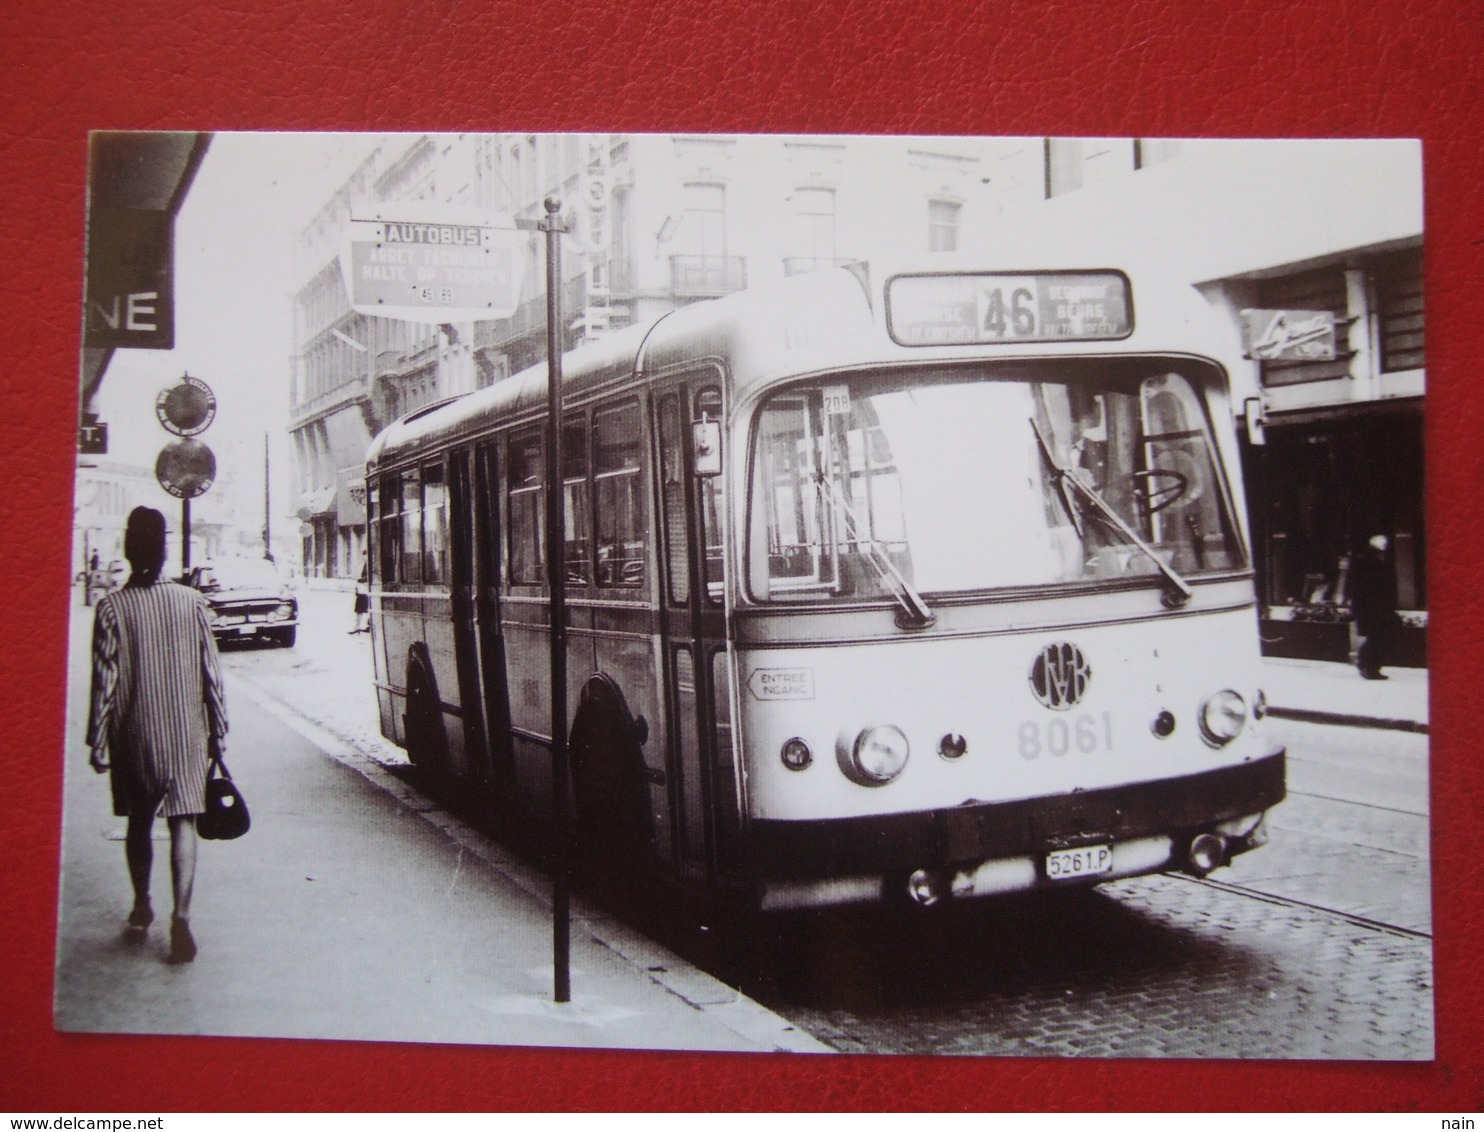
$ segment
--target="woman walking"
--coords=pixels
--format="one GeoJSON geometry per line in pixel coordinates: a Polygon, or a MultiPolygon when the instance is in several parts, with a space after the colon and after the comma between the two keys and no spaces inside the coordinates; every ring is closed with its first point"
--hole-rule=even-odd
{"type": "Polygon", "coordinates": [[[124,587],[100,598],[95,616],[91,702],[87,738],[94,770],[110,772],[115,815],[128,817],[125,850],[135,900],[124,931],[139,941],[153,920],[150,892],[153,818],[162,811],[170,830],[173,901],[169,963],[189,963],[198,952],[189,924],[197,851],[195,816],[203,812],[209,746],[225,737],[227,722],[218,658],[206,600],[196,591],[161,578],[166,552],[164,516],[157,510],[139,507],[127,519],[124,550],[133,572],[124,587]]]}

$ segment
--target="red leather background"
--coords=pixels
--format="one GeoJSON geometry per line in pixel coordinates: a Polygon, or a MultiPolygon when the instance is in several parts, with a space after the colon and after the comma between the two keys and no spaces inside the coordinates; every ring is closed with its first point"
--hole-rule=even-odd
{"type": "Polygon", "coordinates": [[[0,1001],[0,1110],[723,1109],[1484,1109],[1483,959],[1479,909],[1484,883],[1477,819],[1484,806],[1484,747],[1477,740],[1484,662],[1479,587],[1484,548],[1475,501],[1481,485],[1481,246],[1483,9],[1473,0],[1176,3],[1171,0],[987,0],[929,5],[903,0],[652,0],[648,4],[300,0],[230,5],[59,0],[12,9],[0,45],[0,359],[0,517],[7,586],[0,603],[0,1001]],[[1403,1065],[688,1056],[181,1038],[82,1037],[53,1032],[51,1014],[71,483],[76,409],[86,132],[89,128],[508,130],[588,129],[1136,135],[1421,136],[1425,142],[1428,338],[1437,1062],[1403,1065]]]}

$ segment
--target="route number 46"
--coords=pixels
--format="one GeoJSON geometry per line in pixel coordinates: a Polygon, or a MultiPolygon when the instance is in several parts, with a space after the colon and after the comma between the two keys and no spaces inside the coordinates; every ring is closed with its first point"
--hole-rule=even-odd
{"type": "Polygon", "coordinates": [[[1055,757],[1065,756],[1073,750],[1083,754],[1090,754],[1100,751],[1111,752],[1113,748],[1111,713],[1106,711],[1098,715],[1084,713],[1072,718],[1060,716],[1043,721],[1027,720],[1018,727],[1019,751],[1022,758],[1032,762],[1046,752],[1055,757]]]}
{"type": "Polygon", "coordinates": [[[983,333],[1003,338],[1007,335],[1018,338],[1032,337],[1035,333],[1035,311],[1032,305],[1035,297],[1029,289],[1022,287],[1011,290],[1009,305],[1005,302],[1001,288],[996,287],[988,290],[984,297],[984,313],[981,329],[983,333]]]}

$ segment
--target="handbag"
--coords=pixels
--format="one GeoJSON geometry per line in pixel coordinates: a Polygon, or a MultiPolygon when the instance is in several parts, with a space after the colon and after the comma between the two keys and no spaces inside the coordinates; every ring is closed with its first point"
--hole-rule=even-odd
{"type": "Polygon", "coordinates": [[[234,784],[220,755],[213,752],[209,765],[205,793],[205,810],[197,819],[196,825],[198,836],[207,840],[230,840],[240,837],[249,830],[251,822],[249,811],[241,793],[234,784]]]}

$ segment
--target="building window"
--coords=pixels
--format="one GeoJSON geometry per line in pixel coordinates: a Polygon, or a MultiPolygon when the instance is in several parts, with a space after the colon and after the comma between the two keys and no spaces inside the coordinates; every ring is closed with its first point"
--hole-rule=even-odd
{"type": "Polygon", "coordinates": [[[1048,198],[1062,195],[1085,186],[1114,179],[1139,167],[1139,148],[1133,140],[1125,138],[1047,138],[1046,143],[1046,194],[1048,198]]]}
{"type": "Polygon", "coordinates": [[[683,218],[679,235],[680,254],[671,257],[672,289],[677,296],[694,298],[723,295],[746,287],[744,260],[727,256],[726,203],[725,187],[718,184],[697,183],[685,185],[683,218]]]}
{"type": "Polygon", "coordinates": [[[1179,157],[1182,150],[1182,142],[1177,139],[1134,139],[1134,169],[1141,169],[1179,157]]]}
{"type": "Polygon", "coordinates": [[[631,220],[632,211],[629,189],[626,185],[615,185],[611,198],[610,231],[609,283],[611,293],[618,295],[632,295],[635,285],[634,256],[632,251],[631,220]]]}
{"type": "Polygon", "coordinates": [[[1374,265],[1375,290],[1379,331],[1381,373],[1388,373],[1422,368],[1424,364],[1423,346],[1424,333],[1422,254],[1420,248],[1379,258],[1374,265]]]}
{"type": "Polygon", "coordinates": [[[959,249],[959,228],[962,206],[957,202],[942,200],[930,200],[928,208],[928,251],[933,252],[953,252],[959,249]]]}
{"type": "Polygon", "coordinates": [[[725,256],[727,252],[725,187],[717,184],[689,184],[684,189],[684,221],[681,235],[684,254],[709,258],[725,256]]]}
{"type": "Polygon", "coordinates": [[[786,273],[791,274],[834,265],[836,253],[835,240],[835,190],[826,188],[800,188],[793,193],[794,214],[793,253],[785,262],[786,273]]]}

